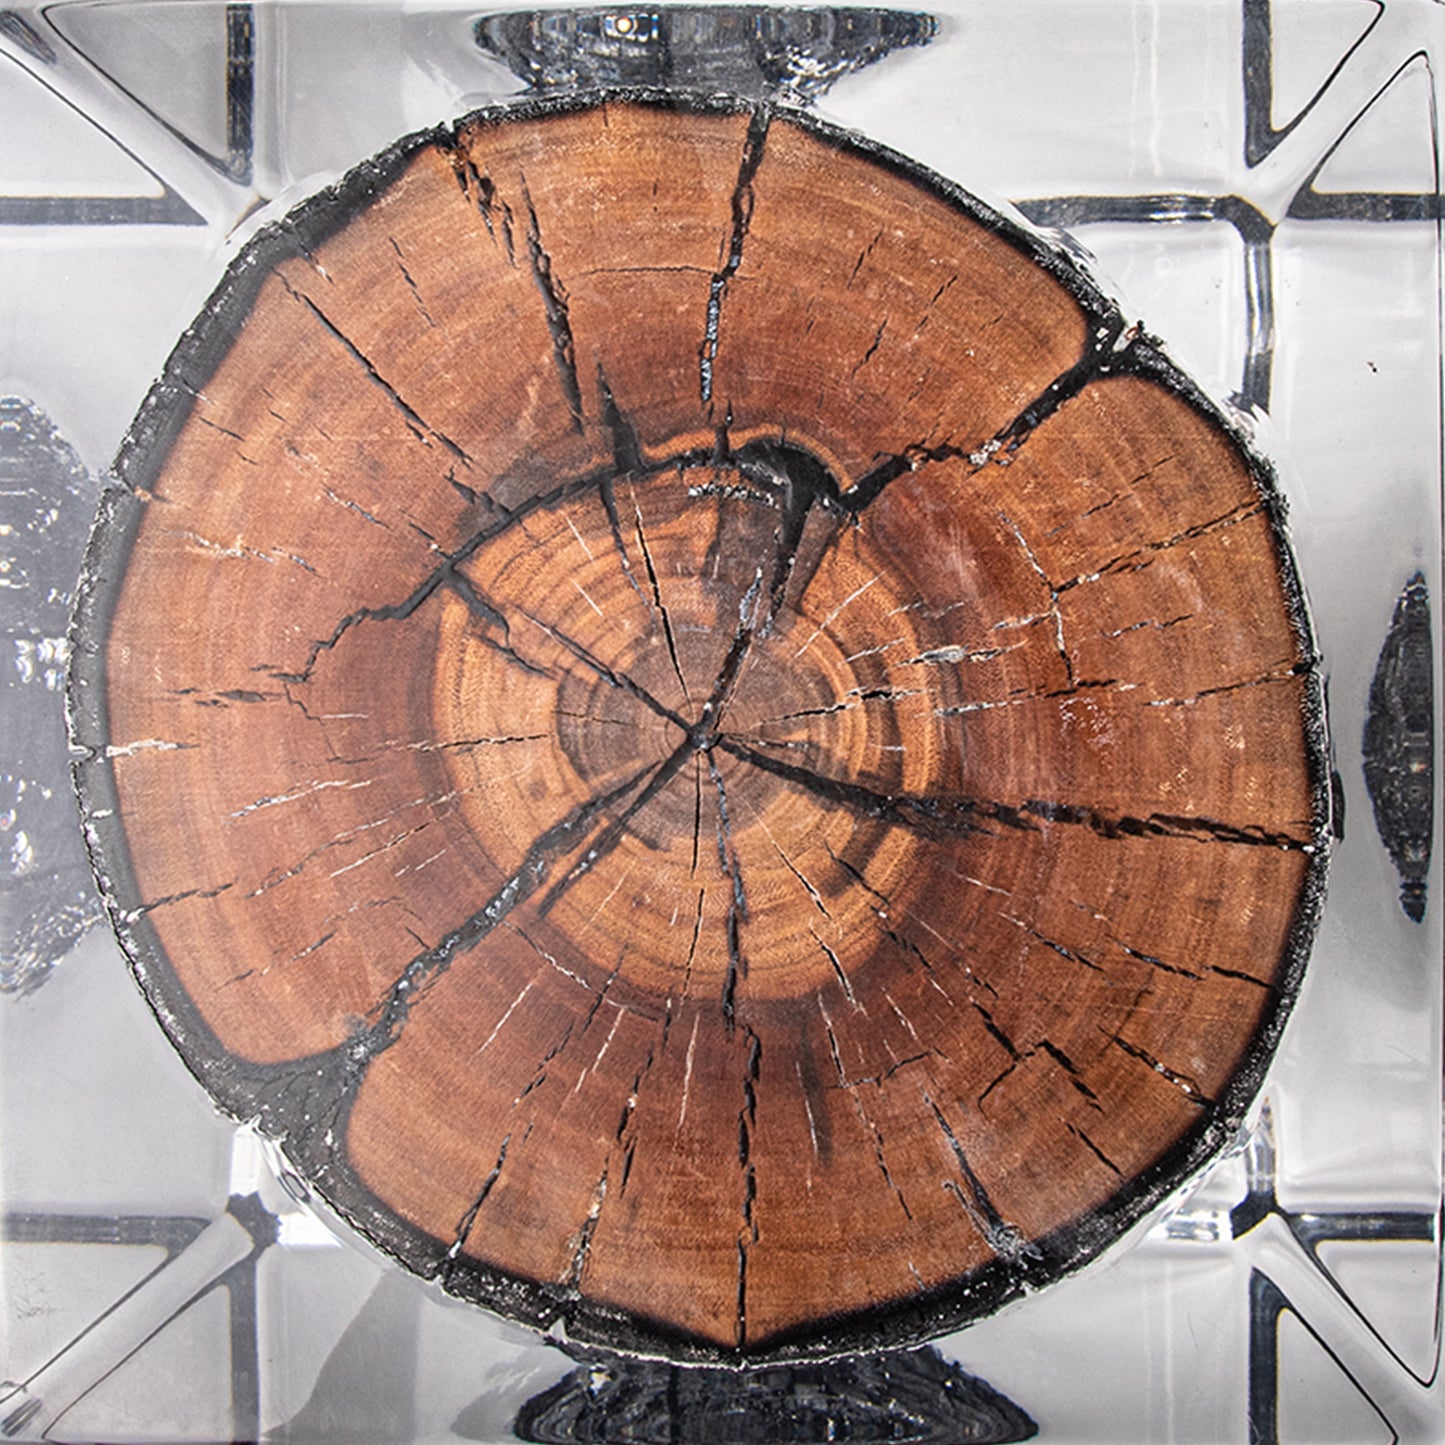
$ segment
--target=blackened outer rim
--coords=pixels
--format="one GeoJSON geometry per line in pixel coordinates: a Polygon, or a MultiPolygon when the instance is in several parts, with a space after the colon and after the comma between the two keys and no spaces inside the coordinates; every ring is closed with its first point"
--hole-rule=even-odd
{"type": "Polygon", "coordinates": [[[227,1114],[271,1136],[334,1212],[402,1266],[457,1296],[530,1326],[619,1351],[680,1361],[742,1367],[912,1346],[964,1326],[1084,1266],[1183,1187],[1238,1136],[1298,995],[1323,903],[1330,836],[1330,782],[1326,712],[1319,660],[1302,585],[1285,535],[1285,506],[1276,471],[1237,417],[1208,396],[1176,367],[1153,338],[1127,327],[1119,307],[1054,243],[902,154],[788,105],[631,88],[517,99],[404,138],[258,232],[232,261],[196,322],[184,333],[122,442],[88,548],[72,628],[73,659],[68,705],[84,836],[113,927],[149,1005],[192,1073],[227,1114]],[[1301,722],[1312,796],[1313,850],[1274,986],[1276,996],[1221,1095],[1177,1143],[1088,1216],[1039,1239],[1016,1260],[998,1259],[964,1278],[901,1302],[824,1319],[741,1350],[725,1349],[652,1320],[585,1301],[574,1289],[539,1283],[447,1255],[448,1244],[404,1222],[368,1190],[326,1140],[348,1105],[334,1100],[366,1067],[343,1047],[282,1065],[253,1065],[228,1056],[178,982],[141,905],[107,749],[105,644],[147,495],[200,392],[240,333],[261,285],[275,264],[309,251],[343,226],[395,181],[416,154],[435,143],[454,143],[463,127],[494,126],[586,110],[610,102],[695,114],[754,114],[765,110],[840,152],[882,166],[981,223],[1062,284],[1092,323],[1096,376],[1136,373],[1165,387],[1225,433],[1245,460],[1272,525],[1277,571],[1306,673],[1301,722]]]}

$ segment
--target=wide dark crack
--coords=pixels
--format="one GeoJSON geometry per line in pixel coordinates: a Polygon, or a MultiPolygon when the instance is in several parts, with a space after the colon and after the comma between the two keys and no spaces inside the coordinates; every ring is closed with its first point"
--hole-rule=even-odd
{"type": "Polygon", "coordinates": [[[651,692],[625,673],[610,667],[586,647],[568,634],[519,608],[523,619],[553,639],[579,662],[609,685],[635,698],[649,710],[668,721],[685,733],[692,734],[693,725],[654,696],[651,692]]]}
{"type": "Polygon", "coordinates": [[[1080,360],[1055,378],[1008,423],[986,446],[984,461],[997,452],[1010,453],[1017,451],[1033,432],[1093,381],[1132,367],[1135,363],[1133,354],[1143,341],[1139,328],[1126,326],[1116,320],[1101,328],[1080,360]]]}
{"type": "Polygon", "coordinates": [[[476,946],[542,887],[557,862],[573,850],[604,815],[641,787],[645,792],[649,780],[655,783],[660,767],[650,766],[639,770],[611,789],[592,796],[538,836],[529,847],[520,866],[481,908],[447,933],[438,943],[415,956],[404,968],[379,1005],[374,1023],[347,1046],[355,1077],[354,1088],[370,1061],[401,1038],[414,1006],[449,969],[456,958],[476,946]]]}
{"type": "Polygon", "coordinates": [[[1117,1177],[1121,1179],[1125,1178],[1124,1172],[1120,1168],[1096,1143],[1087,1132],[1070,1122],[1066,1122],[1067,1131],[1081,1142],[1099,1161],[1117,1177]]]}
{"type": "Polygon", "coordinates": [[[1192,1105],[1202,1108],[1212,1108],[1218,1101],[1204,1094],[1198,1082],[1190,1076],[1163,1063],[1142,1047],[1125,1039],[1118,1034],[1102,1030],[1110,1043],[1131,1057],[1141,1062],[1182,1093],[1192,1105]]]}
{"type": "Polygon", "coordinates": [[[707,759],[709,774],[717,795],[718,819],[717,849],[720,869],[731,885],[733,906],[744,921],[748,916],[748,905],[742,873],[733,838],[733,828],[725,783],[710,754],[707,759]]]}
{"type": "Polygon", "coordinates": [[[691,707],[692,697],[681,664],[677,648],[676,638],[670,615],[662,595],[658,572],[646,537],[641,510],[634,503],[635,536],[643,558],[651,593],[652,606],[661,625],[673,670],[686,701],[691,707]]]}
{"type": "Polygon", "coordinates": [[[735,691],[754,641],[769,636],[783,605],[809,519],[817,507],[835,507],[839,494],[836,481],[819,460],[801,449],[770,443],[755,443],[741,449],[733,463],[746,475],[755,470],[777,498],[779,517],[771,565],[766,570],[760,561],[752,582],[740,600],[734,636],[711,693],[702,710],[701,721],[714,735],[722,725],[725,711],[735,691]]]}
{"type": "Polygon", "coordinates": [[[1003,829],[1040,832],[1046,824],[1084,827],[1104,838],[1162,836],[1311,853],[1316,849],[1313,840],[1249,825],[1235,825],[1203,815],[1183,815],[1155,812],[1142,817],[1112,813],[1085,805],[1030,799],[1012,805],[974,797],[883,792],[856,782],[832,777],[763,753],[747,741],[723,734],[715,745],[741,761],[792,784],[826,802],[846,808],[862,816],[929,835],[987,835],[1003,829]]]}
{"type": "Polygon", "coordinates": [[[600,358],[597,362],[597,382],[602,408],[601,421],[612,440],[613,466],[618,477],[643,473],[645,466],[641,444],[635,428],[617,402],[600,358]]]}
{"type": "Polygon", "coordinates": [[[1039,1252],[1036,1246],[1029,1243],[1020,1229],[1004,1220],[992,1202],[985,1187],[973,1169],[956,1133],[932,1097],[925,1092],[923,1098],[954,1156],[963,1184],[962,1190],[951,1180],[944,1181],[988,1244],[1000,1258],[1011,1261],[1024,1257],[1036,1257],[1039,1252]]]}
{"type": "Polygon", "coordinates": [[[445,1273],[462,1250],[478,1215],[496,1183],[504,1166],[512,1137],[510,1133],[503,1138],[496,1161],[483,1182],[474,1199],[460,1220],[453,1241],[447,1251],[445,1273]]]}
{"type": "Polygon", "coordinates": [[[475,635],[482,644],[534,676],[554,678],[551,669],[529,660],[520,653],[513,644],[510,623],[501,611],[488,602],[465,574],[454,571],[446,577],[446,584],[468,607],[472,614],[503,634],[500,640],[483,631],[475,635]]]}
{"type": "Polygon", "coordinates": [[[627,835],[632,821],[671,781],[693,755],[694,749],[691,739],[685,739],[659,767],[637,797],[602,831],[583,857],[564,878],[557,881],[541,899],[537,911],[544,916],[579,879],[593,870],[609,856],[627,835]]]}
{"type": "Polygon", "coordinates": [[[473,460],[464,449],[443,432],[426,421],[383,375],[355,342],[307,295],[294,289],[284,278],[280,277],[289,294],[301,303],[323,328],[357,364],[371,383],[380,391],[403,418],[411,432],[426,445],[438,444],[457,461],[470,468],[473,460]]]}
{"type": "Polygon", "coordinates": [[[389,236],[388,240],[395,254],[397,266],[406,284],[421,315],[429,327],[435,327],[437,324],[426,306],[417,283],[406,264],[405,255],[395,237],[389,236]]]}
{"type": "MultiPolygon", "coordinates": [[[[491,524],[479,530],[423,577],[403,599],[396,603],[360,608],[342,617],[328,637],[310,643],[306,661],[300,669],[292,672],[277,671],[273,674],[279,682],[308,683],[321,653],[334,649],[351,629],[365,622],[407,620],[443,585],[452,586],[469,605],[481,596],[474,587],[468,592],[466,580],[458,568],[488,542],[497,538],[536,512],[588,493],[600,486],[602,478],[599,474],[590,474],[507,509],[491,524]]],[[[485,603],[488,616],[500,615],[495,607],[485,603]]]]}
{"type": "Polygon", "coordinates": [[[767,108],[759,107],[751,116],[737,178],[730,200],[731,225],[722,267],[711,277],[703,340],[699,353],[700,398],[705,407],[712,402],[714,366],[718,350],[722,307],[730,281],[739,268],[754,206],[753,183],[762,158],[771,115],[767,108]]]}
{"type": "MultiPolygon", "coordinates": [[[[442,560],[397,603],[359,608],[341,618],[329,636],[312,642],[300,669],[274,672],[278,682],[308,683],[320,654],[335,648],[346,634],[359,624],[409,619],[441,586],[449,587],[483,619],[507,631],[505,612],[460,570],[480,550],[533,516],[589,495],[597,496],[608,514],[623,570],[646,601],[631,568],[613,492],[616,461],[505,508],[485,498],[497,515],[442,560]]],[[[777,496],[784,516],[770,572],[765,608],[759,580],[740,605],[737,634],[702,717],[714,727],[740,674],[755,635],[766,632],[780,608],[808,515],[816,505],[833,506],[838,496],[837,483],[820,463],[801,450],[756,442],[739,449],[730,464],[777,496]]],[[[608,422],[633,478],[643,481],[712,464],[714,452],[689,450],[632,467],[635,434],[618,412],[608,422]]],[[[636,682],[548,628],[582,662],[612,684],[630,692],[652,710],[686,731],[690,725],[636,682]]],[[[509,639],[501,648],[512,656],[509,639]]],[[[669,646],[676,661],[674,635],[669,646]]]]}
{"type": "Polygon", "coordinates": [[[1144,816],[1112,814],[1092,807],[1041,800],[1028,800],[1018,808],[1021,814],[1044,822],[1086,827],[1104,838],[1159,836],[1308,853],[1315,853],[1317,845],[1312,838],[1270,830],[1257,825],[1237,825],[1205,815],[1174,814],[1157,811],[1144,816]]]}
{"type": "Polygon", "coordinates": [[[986,834],[989,822],[1001,822],[1013,827],[1036,828],[1035,824],[1018,817],[1017,811],[968,799],[884,793],[860,783],[833,778],[764,754],[739,740],[723,734],[716,745],[734,757],[826,801],[872,819],[892,823],[920,831],[947,834],[986,834]]]}
{"type": "Polygon", "coordinates": [[[466,202],[476,208],[493,243],[502,247],[509,265],[515,266],[514,220],[510,207],[498,196],[495,184],[488,175],[478,169],[470,154],[456,142],[441,147],[457,179],[460,191],[466,202]]]}
{"type": "Polygon", "coordinates": [[[543,247],[537,213],[524,177],[521,181],[521,191],[527,215],[526,241],[532,276],[543,302],[545,321],[552,340],[554,362],[559,381],[567,401],[574,430],[580,434],[584,428],[582,396],[577,367],[575,342],[572,334],[566,289],[554,273],[551,257],[543,247]]]}

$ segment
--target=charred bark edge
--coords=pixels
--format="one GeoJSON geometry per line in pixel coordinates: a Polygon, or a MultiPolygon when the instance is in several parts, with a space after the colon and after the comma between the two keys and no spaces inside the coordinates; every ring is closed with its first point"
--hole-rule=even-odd
{"type": "MultiPolygon", "coordinates": [[[[183,335],[123,440],[86,554],[71,632],[73,664],[66,700],[85,843],[115,932],[148,1005],[197,1080],[228,1115],[271,1136],[328,1200],[328,1211],[404,1267],[459,1297],[536,1328],[639,1356],[738,1368],[911,1347],[966,1325],[1090,1262],[1179,1191],[1238,1135],[1294,1005],[1323,904],[1330,837],[1331,795],[1326,709],[1320,665],[1303,589],[1286,536],[1286,506],[1277,475],[1243,416],[1210,397],[1172,362],[1161,343],[1128,323],[1068,248],[892,149],[779,103],[626,89],[514,100],[408,136],[258,232],[230,264],[199,317],[183,335]],[[1030,1252],[991,1264],[908,1300],[820,1320],[739,1350],[727,1350],[640,1315],[629,1315],[583,1299],[575,1288],[544,1284],[448,1255],[449,1244],[407,1224],[362,1184],[339,1145],[329,1145],[326,1112],[338,1140],[367,1059],[354,1057],[348,1045],[284,1064],[258,1065],[228,1055],[180,985],[140,902],[129,846],[118,812],[114,768],[107,755],[105,628],[118,603],[131,547],[152,485],[202,390],[235,342],[267,276],[280,262],[307,254],[389,187],[422,149],[453,144],[464,129],[587,111],[609,102],[694,114],[776,116],[845,155],[882,166],[981,224],[1063,285],[1085,314],[1090,341],[1077,367],[1091,379],[1114,375],[1145,376],[1177,396],[1229,438],[1245,461],[1267,514],[1286,611],[1307,669],[1300,711],[1311,793],[1313,849],[1279,968],[1275,1005],[1264,1015],[1223,1092],[1179,1141],[1090,1215],[1032,1243],[1030,1252]]],[[[1018,447],[1058,408],[1048,407],[1001,442],[1018,447]]]]}

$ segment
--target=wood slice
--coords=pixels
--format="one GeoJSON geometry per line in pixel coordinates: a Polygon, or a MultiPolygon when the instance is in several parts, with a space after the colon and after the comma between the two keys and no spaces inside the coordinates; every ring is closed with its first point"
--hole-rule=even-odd
{"type": "Polygon", "coordinates": [[[1161,354],[1052,248],[912,164],[792,112],[637,95],[516,107],[405,141],[247,246],[135,423],[93,545],[80,619],[74,705],[88,826],[117,928],[152,1004],[190,1065],[225,1108],[274,1134],[330,1204],[411,1269],[513,1317],[683,1359],[779,1358],[926,1337],[1091,1259],[1237,1130],[1295,993],[1321,889],[1327,807],[1319,674],[1269,470],[1161,354]]]}

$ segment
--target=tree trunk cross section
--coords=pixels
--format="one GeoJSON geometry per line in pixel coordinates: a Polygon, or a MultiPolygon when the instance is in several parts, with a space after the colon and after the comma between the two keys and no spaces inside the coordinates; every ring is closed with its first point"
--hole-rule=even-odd
{"type": "Polygon", "coordinates": [[[1326,814],[1319,678],[1269,469],[1155,348],[1052,249],[910,164],[788,112],[636,96],[486,114],[402,144],[253,241],[177,351],[129,438],[90,556],[73,701],[89,832],[120,936],[164,1025],[222,1106],[274,1133],[334,1207],[410,1268],[514,1317],[680,1358],[757,1359],[924,1338],[1088,1260],[1227,1141],[1258,1082],[1298,983],[1320,889],[1326,814]]]}

